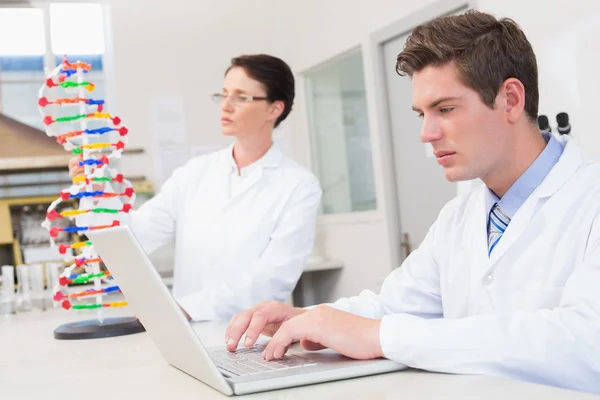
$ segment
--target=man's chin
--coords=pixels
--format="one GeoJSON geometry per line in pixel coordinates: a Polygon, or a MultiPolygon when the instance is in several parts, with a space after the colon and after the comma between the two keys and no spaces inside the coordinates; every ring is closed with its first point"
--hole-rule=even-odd
{"type": "Polygon", "coordinates": [[[468,174],[464,171],[461,171],[455,168],[447,167],[449,168],[444,168],[444,175],[447,181],[454,183],[458,182],[467,181],[471,180],[476,178],[468,174]]]}

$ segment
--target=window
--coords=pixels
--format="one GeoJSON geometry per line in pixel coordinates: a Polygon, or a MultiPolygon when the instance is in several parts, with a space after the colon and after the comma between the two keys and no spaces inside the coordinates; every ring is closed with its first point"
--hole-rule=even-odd
{"type": "Polygon", "coordinates": [[[37,93],[44,80],[44,62],[45,44],[43,24],[43,15],[41,10],[28,8],[0,8],[0,103],[2,112],[25,123],[36,126],[42,125],[37,108],[37,93]]]}
{"type": "Polygon", "coordinates": [[[97,3],[58,3],[53,2],[25,7],[14,7],[0,6],[0,112],[34,127],[44,129],[37,105],[38,92],[44,81],[47,74],[59,65],[64,55],[71,61],[83,61],[91,64],[93,68],[88,78],[95,83],[94,98],[105,98],[105,78],[104,71],[105,37],[102,5],[97,3]]]}
{"type": "Polygon", "coordinates": [[[327,214],[373,210],[377,208],[373,174],[371,144],[367,113],[362,56],[361,52],[355,52],[313,70],[305,75],[307,94],[309,125],[311,141],[313,165],[320,180],[323,191],[322,213],[327,214]]]}

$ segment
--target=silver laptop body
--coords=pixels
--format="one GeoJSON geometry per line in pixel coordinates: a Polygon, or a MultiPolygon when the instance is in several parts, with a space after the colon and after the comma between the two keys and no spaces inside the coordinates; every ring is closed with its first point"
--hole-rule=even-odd
{"type": "Polygon", "coordinates": [[[405,369],[404,365],[385,359],[362,361],[351,359],[329,350],[314,352],[303,351],[299,346],[293,346],[283,360],[267,362],[260,355],[262,349],[260,344],[251,349],[240,348],[234,353],[227,352],[225,345],[215,348],[205,348],[142,248],[129,228],[124,226],[89,232],[87,235],[124,294],[130,306],[152,338],[162,355],[169,364],[227,395],[251,393],[390,372],[405,369]]]}

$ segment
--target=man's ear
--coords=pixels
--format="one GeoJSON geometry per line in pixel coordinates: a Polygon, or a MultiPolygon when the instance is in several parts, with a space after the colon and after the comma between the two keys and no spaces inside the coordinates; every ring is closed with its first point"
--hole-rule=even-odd
{"type": "Polygon", "coordinates": [[[507,120],[514,123],[520,118],[524,111],[525,105],[525,88],[521,81],[515,78],[508,78],[502,85],[500,89],[504,103],[504,110],[507,120]]]}

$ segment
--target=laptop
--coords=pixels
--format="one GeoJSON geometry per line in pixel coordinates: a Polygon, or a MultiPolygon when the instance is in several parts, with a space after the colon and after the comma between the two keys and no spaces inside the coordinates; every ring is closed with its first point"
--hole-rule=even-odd
{"type": "Polygon", "coordinates": [[[137,315],[164,358],[169,364],[226,395],[239,395],[390,372],[405,369],[404,365],[385,359],[361,361],[348,358],[331,350],[312,352],[303,351],[299,345],[292,346],[282,360],[266,361],[260,356],[265,344],[260,344],[248,349],[241,346],[234,352],[228,352],[225,346],[206,348],[198,337],[132,232],[126,225],[86,233],[124,294],[131,308],[137,315]]]}

